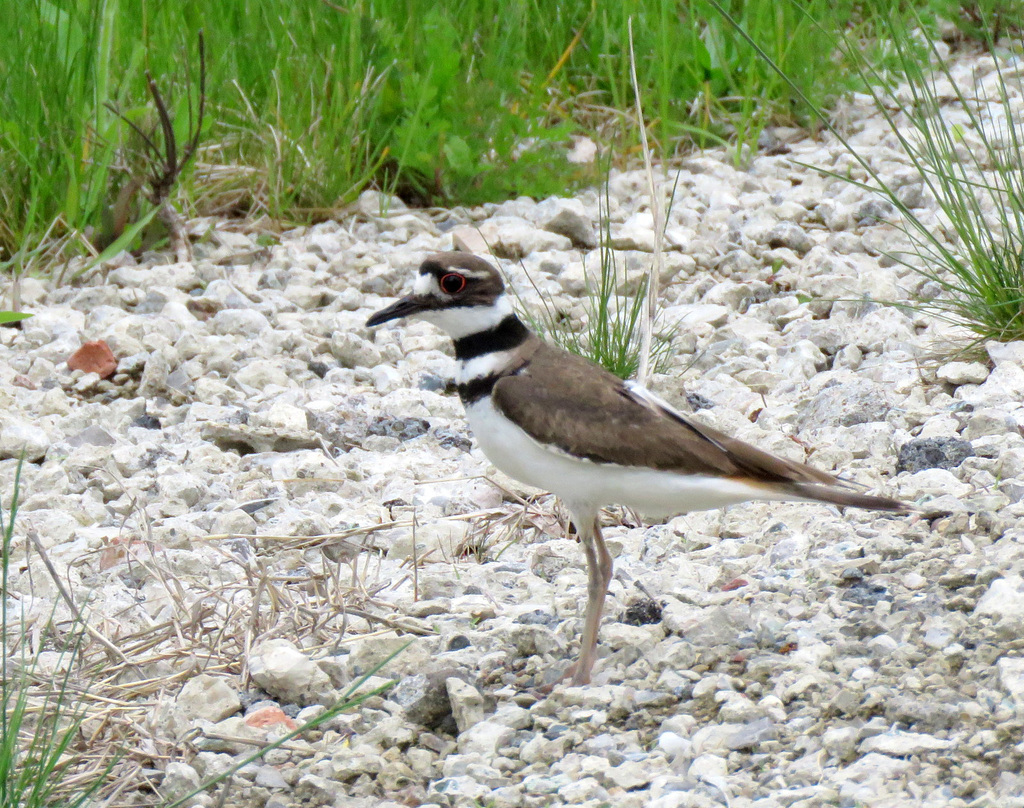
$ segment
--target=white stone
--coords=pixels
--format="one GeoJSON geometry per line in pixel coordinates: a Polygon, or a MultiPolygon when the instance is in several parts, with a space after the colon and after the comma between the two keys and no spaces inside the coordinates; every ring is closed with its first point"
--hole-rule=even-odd
{"type": "Polygon", "coordinates": [[[1012,574],[1005,577],[993,580],[985,593],[978,601],[975,607],[975,614],[991,616],[996,619],[1009,618],[1015,620],[1024,620],[1024,580],[1020,575],[1012,574]]]}
{"type": "Polygon", "coordinates": [[[965,362],[953,361],[940,366],[936,372],[936,377],[941,381],[955,385],[972,384],[981,384],[988,378],[989,370],[986,366],[979,362],[965,362]]]}
{"type": "Polygon", "coordinates": [[[26,462],[38,462],[44,457],[52,441],[46,431],[42,428],[18,419],[0,416],[0,459],[10,458],[18,459],[23,456],[26,462]]]}
{"type": "Polygon", "coordinates": [[[325,698],[332,692],[332,683],[327,674],[308,656],[289,640],[277,638],[265,641],[254,648],[248,659],[249,671],[255,682],[274,697],[288,702],[307,703],[313,700],[325,698]]]}
{"type": "Polygon", "coordinates": [[[1015,705],[1019,717],[1024,713],[1024,657],[1003,657],[997,661],[997,667],[1000,685],[1010,695],[1015,705]]]}
{"type": "Polygon", "coordinates": [[[859,750],[865,753],[875,752],[896,757],[904,757],[937,751],[943,751],[953,747],[955,742],[920,733],[897,731],[893,731],[867,738],[860,743],[859,750]]]}
{"type": "Polygon", "coordinates": [[[483,697],[475,687],[458,678],[450,677],[445,682],[452,709],[452,714],[456,722],[459,732],[462,733],[483,720],[485,715],[483,697]]]}
{"type": "Polygon", "coordinates": [[[199,773],[191,766],[185,763],[177,761],[172,761],[166,765],[160,787],[160,795],[164,800],[171,801],[181,798],[198,789],[201,783],[199,773]]]}
{"type": "Polygon", "coordinates": [[[947,495],[959,498],[967,496],[972,490],[970,485],[962,482],[948,470],[942,469],[926,469],[901,478],[897,481],[899,497],[912,502],[925,497],[934,498],[947,495]]]}
{"type": "Polygon", "coordinates": [[[216,723],[236,713],[242,708],[237,692],[222,677],[200,674],[189,679],[182,688],[174,702],[187,718],[202,718],[216,723]]]}
{"type": "Polygon", "coordinates": [[[515,732],[512,728],[491,720],[485,720],[475,724],[459,735],[458,740],[458,747],[461,754],[471,754],[475,753],[487,756],[494,756],[498,749],[509,744],[514,736],[515,732]]]}

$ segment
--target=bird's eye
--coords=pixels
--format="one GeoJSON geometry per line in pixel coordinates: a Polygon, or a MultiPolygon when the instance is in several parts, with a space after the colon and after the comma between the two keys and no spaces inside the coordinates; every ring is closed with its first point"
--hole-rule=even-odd
{"type": "Polygon", "coordinates": [[[441,277],[439,283],[441,290],[447,294],[454,295],[464,290],[467,282],[465,277],[457,273],[448,273],[441,277]]]}

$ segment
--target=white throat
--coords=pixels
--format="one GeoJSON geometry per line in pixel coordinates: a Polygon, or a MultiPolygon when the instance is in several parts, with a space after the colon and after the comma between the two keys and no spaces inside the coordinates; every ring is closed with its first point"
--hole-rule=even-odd
{"type": "Polygon", "coordinates": [[[512,307],[506,295],[502,293],[492,304],[484,306],[458,307],[425,311],[418,313],[417,317],[442,329],[454,340],[494,328],[513,312],[512,307]]]}

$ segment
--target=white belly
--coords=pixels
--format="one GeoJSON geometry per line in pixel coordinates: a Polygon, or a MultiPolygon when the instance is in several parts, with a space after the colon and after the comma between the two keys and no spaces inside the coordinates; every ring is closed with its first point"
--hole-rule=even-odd
{"type": "Polygon", "coordinates": [[[563,500],[571,510],[583,512],[612,504],[621,504],[648,515],[657,517],[715,508],[755,499],[797,499],[738,481],[719,477],[686,475],[640,467],[616,466],[575,458],[541,444],[495,410],[488,396],[467,407],[467,419],[480,447],[491,462],[504,473],[524,483],[552,492],[563,500]]]}

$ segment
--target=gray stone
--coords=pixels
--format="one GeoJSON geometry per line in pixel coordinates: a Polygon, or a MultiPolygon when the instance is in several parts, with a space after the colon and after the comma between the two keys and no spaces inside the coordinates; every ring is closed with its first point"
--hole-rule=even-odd
{"type": "Polygon", "coordinates": [[[890,392],[881,385],[864,378],[852,378],[846,381],[829,384],[805,404],[799,407],[799,424],[802,429],[809,429],[833,426],[847,426],[884,421],[892,408],[893,402],[890,392]]]}
{"type": "Polygon", "coordinates": [[[913,439],[903,444],[899,450],[896,471],[915,473],[929,468],[951,469],[960,465],[967,458],[974,454],[971,443],[951,436],[913,439]]]}
{"type": "Polygon", "coordinates": [[[783,247],[790,249],[800,254],[805,254],[813,248],[814,242],[805,230],[793,222],[780,222],[769,231],[766,238],[767,245],[772,248],[783,247]]]}
{"type": "Polygon", "coordinates": [[[302,449],[318,449],[322,447],[323,439],[318,433],[308,429],[298,430],[270,427],[252,426],[248,424],[208,421],[200,425],[200,436],[226,451],[235,451],[245,455],[254,452],[290,452],[302,449]]]}
{"type": "Polygon", "coordinates": [[[583,205],[577,200],[569,199],[551,198],[538,205],[537,218],[542,228],[569,238],[576,248],[593,249],[597,247],[598,241],[594,226],[583,205]]]}
{"type": "Polygon", "coordinates": [[[453,670],[440,670],[435,672],[415,674],[402,678],[389,695],[390,699],[403,708],[408,719],[429,729],[436,728],[452,715],[453,709],[447,684],[453,670]]]}

